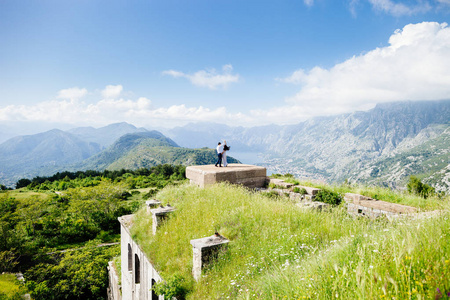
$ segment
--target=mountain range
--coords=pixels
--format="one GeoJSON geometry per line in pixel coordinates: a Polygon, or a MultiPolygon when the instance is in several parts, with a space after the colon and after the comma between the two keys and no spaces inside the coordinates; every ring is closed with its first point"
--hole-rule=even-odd
{"type": "Polygon", "coordinates": [[[384,185],[393,187],[404,186],[410,175],[416,175],[443,191],[450,190],[449,154],[450,144],[449,138],[450,130],[450,100],[434,101],[399,102],[380,104],[368,111],[325,117],[314,118],[295,125],[272,125],[248,128],[209,124],[191,124],[170,130],[164,133],[183,146],[196,147],[206,144],[210,145],[216,143],[218,134],[232,145],[234,150],[243,151],[251,150],[263,156],[264,165],[275,172],[284,173],[288,172],[300,177],[336,182],[350,181],[384,185]]]}
{"type": "MultiPolygon", "coordinates": [[[[77,128],[67,131],[55,129],[39,134],[15,137],[8,140],[0,145],[0,183],[12,187],[20,178],[31,178],[37,176],[48,176],[57,172],[85,170],[110,170],[148,168],[160,164],[177,164],[188,165],[211,164],[218,160],[215,149],[204,148],[200,149],[191,149],[179,147],[174,141],[157,131],[150,131],[125,123],[116,123],[98,129],[90,128],[77,128]],[[101,143],[92,142],[97,140],[101,143]]],[[[228,162],[233,163],[239,162],[230,156],[228,162]]]]}
{"type": "Polygon", "coordinates": [[[160,132],[139,128],[127,123],[112,124],[101,128],[83,127],[65,131],[53,130],[35,135],[14,137],[0,144],[0,183],[24,177],[48,175],[52,172],[63,170],[137,168],[163,163],[195,164],[215,161],[215,151],[204,147],[214,147],[219,140],[226,139],[232,147],[231,155],[237,152],[247,152],[261,156],[261,164],[278,173],[292,173],[298,177],[336,182],[351,181],[397,187],[403,186],[410,175],[416,175],[440,190],[450,191],[450,100],[437,101],[415,101],[380,104],[371,110],[333,116],[315,118],[293,125],[272,125],[253,127],[234,127],[213,123],[194,123],[160,132]]]}

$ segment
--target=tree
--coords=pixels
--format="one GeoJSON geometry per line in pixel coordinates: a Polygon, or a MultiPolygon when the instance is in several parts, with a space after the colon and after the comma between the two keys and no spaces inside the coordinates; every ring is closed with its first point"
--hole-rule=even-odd
{"type": "Polygon", "coordinates": [[[427,198],[435,194],[435,189],[429,185],[427,184],[422,183],[420,179],[415,176],[410,176],[410,179],[408,184],[407,185],[407,189],[409,193],[415,194],[420,196],[426,199],[427,198]]]}
{"type": "Polygon", "coordinates": [[[23,187],[27,187],[30,183],[31,185],[31,180],[25,178],[21,178],[23,179],[18,180],[16,184],[16,189],[22,188],[23,187]]]}

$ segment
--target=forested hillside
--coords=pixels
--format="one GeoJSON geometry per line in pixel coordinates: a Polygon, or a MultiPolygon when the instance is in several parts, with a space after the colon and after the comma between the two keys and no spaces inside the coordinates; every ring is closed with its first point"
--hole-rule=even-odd
{"type": "Polygon", "coordinates": [[[105,299],[107,282],[106,266],[108,261],[119,253],[119,247],[112,243],[120,241],[120,230],[117,217],[132,213],[142,206],[143,202],[168,184],[174,185],[185,181],[183,166],[160,165],[149,169],[110,171],[64,172],[48,177],[39,177],[19,180],[17,184],[19,189],[0,192],[0,273],[22,271],[26,279],[26,286],[34,299],[105,299]]]}

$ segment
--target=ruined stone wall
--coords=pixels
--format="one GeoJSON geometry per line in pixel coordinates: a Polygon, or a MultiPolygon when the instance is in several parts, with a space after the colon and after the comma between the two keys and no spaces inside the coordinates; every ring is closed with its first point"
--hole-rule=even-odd
{"type": "Polygon", "coordinates": [[[111,260],[108,264],[108,268],[109,286],[107,292],[108,296],[108,300],[120,300],[122,299],[121,294],[121,287],[119,284],[119,274],[118,274],[113,262],[111,260]]]}
{"type": "Polygon", "coordinates": [[[368,217],[374,219],[383,216],[385,216],[390,219],[398,216],[402,214],[409,214],[418,212],[416,208],[404,205],[382,201],[365,196],[357,194],[350,193],[346,193],[344,199],[345,202],[347,202],[347,210],[349,214],[356,216],[363,216],[368,217]]]}
{"type": "Polygon", "coordinates": [[[129,215],[118,218],[121,224],[121,268],[122,290],[122,300],[164,300],[164,296],[156,296],[152,291],[152,282],[160,282],[162,279],[156,270],[140,247],[132,238],[129,229],[133,215],[129,215]]]}

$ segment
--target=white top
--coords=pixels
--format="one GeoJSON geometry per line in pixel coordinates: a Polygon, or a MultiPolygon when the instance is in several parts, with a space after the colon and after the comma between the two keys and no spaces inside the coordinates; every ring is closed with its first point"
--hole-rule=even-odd
{"type": "Polygon", "coordinates": [[[216,149],[217,149],[217,154],[224,152],[223,151],[224,146],[225,145],[221,144],[219,145],[218,145],[216,149]]]}

